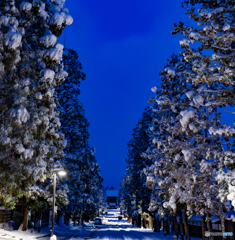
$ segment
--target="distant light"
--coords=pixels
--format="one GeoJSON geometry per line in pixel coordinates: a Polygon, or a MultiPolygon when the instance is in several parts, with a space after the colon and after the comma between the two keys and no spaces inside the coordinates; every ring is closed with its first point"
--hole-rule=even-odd
{"type": "Polygon", "coordinates": [[[62,170],[57,172],[59,173],[58,174],[61,176],[65,176],[66,174],[66,172],[62,170]]]}

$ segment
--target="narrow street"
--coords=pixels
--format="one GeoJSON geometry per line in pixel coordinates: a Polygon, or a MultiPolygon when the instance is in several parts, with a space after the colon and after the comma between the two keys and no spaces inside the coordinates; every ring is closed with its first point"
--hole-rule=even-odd
{"type": "MultiPolygon", "coordinates": [[[[108,211],[108,215],[106,216],[104,221],[108,219],[108,222],[103,224],[101,228],[96,231],[91,239],[108,240],[149,240],[153,239],[158,240],[163,239],[162,233],[156,233],[151,230],[147,229],[143,229],[135,227],[131,227],[133,226],[126,220],[118,220],[118,217],[120,213],[119,210],[113,209],[108,211]]],[[[169,237],[164,237],[164,240],[172,239],[172,236],[169,237]]]]}

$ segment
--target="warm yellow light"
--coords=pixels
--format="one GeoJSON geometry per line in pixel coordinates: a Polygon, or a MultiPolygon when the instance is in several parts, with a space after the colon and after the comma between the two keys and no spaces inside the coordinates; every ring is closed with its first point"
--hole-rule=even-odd
{"type": "Polygon", "coordinates": [[[59,173],[58,174],[61,176],[65,176],[66,174],[66,172],[62,170],[57,172],[59,173]]]}

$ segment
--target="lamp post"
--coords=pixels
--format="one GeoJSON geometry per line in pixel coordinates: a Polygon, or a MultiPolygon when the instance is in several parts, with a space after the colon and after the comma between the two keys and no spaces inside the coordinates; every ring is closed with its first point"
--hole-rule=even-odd
{"type": "Polygon", "coordinates": [[[56,184],[56,172],[61,176],[65,176],[66,174],[65,170],[62,168],[56,168],[58,169],[54,169],[53,176],[53,199],[52,214],[52,223],[51,232],[51,236],[50,240],[56,240],[56,236],[54,234],[54,230],[55,214],[55,200],[56,184]]]}

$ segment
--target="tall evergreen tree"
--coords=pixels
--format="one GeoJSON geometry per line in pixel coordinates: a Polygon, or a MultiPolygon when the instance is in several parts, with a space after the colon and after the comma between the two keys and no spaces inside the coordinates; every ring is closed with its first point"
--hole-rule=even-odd
{"type": "MultiPolygon", "coordinates": [[[[166,208],[170,207],[176,213],[178,204],[182,209],[184,214],[190,217],[195,213],[203,216],[207,215],[209,221],[211,215],[219,216],[219,203],[216,199],[218,192],[218,186],[215,178],[217,167],[216,169],[218,159],[212,158],[211,154],[214,150],[222,152],[222,143],[218,137],[208,136],[208,130],[210,126],[215,126],[218,119],[215,118],[215,111],[211,108],[209,112],[205,107],[207,100],[202,97],[199,90],[188,81],[188,72],[192,71],[192,61],[186,62],[183,57],[184,53],[182,53],[178,56],[174,55],[170,58],[166,67],[161,73],[161,78],[163,82],[161,88],[157,94],[157,99],[152,101],[156,102],[162,107],[156,112],[157,118],[161,113],[162,119],[158,122],[160,130],[159,137],[155,138],[153,144],[159,149],[157,152],[154,147],[150,156],[158,159],[156,163],[149,168],[150,172],[150,176],[146,180],[156,183],[165,190],[165,200],[163,206],[166,208]],[[162,155],[160,159],[159,150],[162,155]],[[155,176],[153,181],[152,176],[155,176]]],[[[185,232],[188,232],[187,226],[185,226],[185,232]]],[[[145,171],[148,174],[147,168],[145,171]]]]}
{"type": "Polygon", "coordinates": [[[104,187],[101,185],[100,185],[98,197],[98,204],[99,214],[104,212],[108,207],[108,205],[106,201],[105,192],[104,187]]]}
{"type": "MultiPolygon", "coordinates": [[[[214,109],[217,113],[216,115],[217,123],[212,125],[209,130],[210,135],[221,136],[220,141],[223,141],[223,149],[215,150],[211,154],[214,158],[219,159],[217,166],[217,179],[220,189],[220,201],[223,202],[227,199],[231,200],[235,207],[234,166],[234,144],[232,144],[235,132],[233,128],[225,124],[221,124],[219,118],[221,115],[217,107],[221,107],[234,106],[234,72],[235,68],[234,61],[234,46],[235,40],[233,27],[235,23],[234,16],[234,1],[228,0],[209,1],[203,0],[190,0],[183,3],[187,9],[187,13],[198,25],[198,27],[185,26],[181,23],[177,25],[173,33],[181,32],[185,37],[181,41],[181,47],[185,49],[185,59],[191,59],[196,56],[196,59],[193,63],[193,73],[188,73],[188,79],[201,90],[201,95],[205,98],[207,102],[206,106],[214,109]],[[194,5],[198,4],[198,13],[196,13],[194,5]],[[202,84],[205,87],[201,88],[202,84]],[[194,43],[197,43],[195,47],[194,43]]],[[[225,231],[223,223],[222,231],[225,231]]]]}
{"type": "Polygon", "coordinates": [[[137,124],[132,133],[133,137],[128,143],[128,156],[126,160],[128,164],[126,170],[126,175],[123,180],[123,185],[124,189],[123,190],[128,192],[129,196],[125,201],[126,205],[129,200],[128,214],[132,215],[135,208],[136,211],[139,207],[141,210],[141,214],[148,211],[148,207],[150,200],[151,190],[147,188],[146,183],[146,179],[145,175],[141,175],[141,171],[142,171],[144,167],[148,166],[151,162],[150,160],[142,158],[142,153],[146,151],[150,144],[150,139],[147,133],[149,127],[152,121],[152,112],[150,108],[146,108],[143,113],[141,120],[137,124]]]}
{"type": "Polygon", "coordinates": [[[102,183],[103,179],[100,175],[100,167],[94,155],[95,153],[95,149],[93,148],[87,148],[81,171],[80,170],[82,183],[81,188],[82,193],[83,193],[87,194],[87,198],[84,199],[85,207],[83,210],[82,215],[83,215],[83,219],[92,219],[98,214],[99,206],[99,198],[100,184],[102,183]]]}
{"type": "Polygon", "coordinates": [[[63,160],[64,165],[68,171],[68,177],[66,182],[69,187],[69,198],[70,204],[66,207],[66,211],[73,214],[73,216],[81,217],[84,211],[84,201],[85,201],[87,212],[89,208],[97,209],[99,191],[99,187],[102,179],[99,174],[99,166],[94,156],[94,149],[90,148],[88,143],[89,141],[89,130],[88,132],[89,123],[85,116],[85,112],[83,106],[78,97],[80,93],[80,81],[85,79],[85,75],[82,71],[82,66],[78,59],[78,55],[77,52],[71,49],[65,49],[63,57],[64,69],[68,72],[68,76],[66,79],[57,90],[57,93],[60,105],[59,105],[61,124],[60,130],[64,133],[67,141],[67,146],[64,151],[66,155],[63,160]],[[83,199],[84,194],[89,194],[88,198],[83,199]]]}
{"type": "MultiPolygon", "coordinates": [[[[63,156],[62,150],[66,144],[64,137],[58,130],[60,126],[59,115],[55,109],[57,105],[57,100],[54,94],[55,87],[59,85],[67,75],[61,63],[63,50],[63,46],[58,43],[58,38],[65,26],[72,23],[72,17],[68,14],[68,10],[64,8],[64,1],[41,1],[3,0],[0,4],[0,44],[1,48],[0,61],[0,84],[1,88],[0,101],[1,103],[0,112],[0,196],[1,202],[8,206],[13,207],[19,196],[24,198],[24,205],[27,213],[27,200],[31,186],[36,184],[37,181],[45,179],[50,176],[54,161],[53,156],[63,156]]],[[[26,229],[27,214],[25,214],[24,229],[26,229]]]]}

